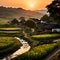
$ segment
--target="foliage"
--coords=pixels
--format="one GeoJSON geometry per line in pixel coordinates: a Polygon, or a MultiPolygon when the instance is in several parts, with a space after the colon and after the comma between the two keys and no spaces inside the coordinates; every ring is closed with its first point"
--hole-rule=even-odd
{"type": "Polygon", "coordinates": [[[47,6],[48,11],[50,14],[50,16],[54,18],[55,22],[58,22],[59,24],[60,20],[60,1],[58,0],[54,0],[51,4],[47,6]]]}
{"type": "Polygon", "coordinates": [[[18,24],[18,20],[16,18],[12,20],[11,23],[12,25],[17,24],[18,24]]]}
{"type": "Polygon", "coordinates": [[[0,58],[1,58],[8,55],[12,53],[18,49],[19,49],[21,45],[19,41],[12,37],[0,37],[0,58]]]}
{"type": "Polygon", "coordinates": [[[21,37],[28,42],[31,47],[32,48],[33,48],[40,44],[40,42],[35,40],[31,39],[31,37],[21,37]]]}
{"type": "Polygon", "coordinates": [[[14,59],[12,60],[41,60],[39,59],[43,60],[41,59],[52,51],[57,47],[57,44],[44,44],[39,46],[38,46],[34,48],[30,51],[22,55],[17,57],[14,59]]]}
{"type": "Polygon", "coordinates": [[[40,20],[45,21],[49,21],[49,16],[48,15],[44,15],[40,20]]]}
{"type": "Polygon", "coordinates": [[[28,20],[25,22],[25,26],[32,28],[36,28],[37,27],[36,23],[32,20],[28,19],[30,20],[28,20]]]}

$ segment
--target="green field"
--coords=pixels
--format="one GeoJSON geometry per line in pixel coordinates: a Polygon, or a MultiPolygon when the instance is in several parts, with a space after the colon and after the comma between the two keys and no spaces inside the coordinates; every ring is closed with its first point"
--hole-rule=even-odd
{"type": "Polygon", "coordinates": [[[17,49],[20,48],[21,44],[19,43],[19,41],[14,38],[15,36],[19,36],[21,38],[21,35],[24,40],[26,40],[30,44],[31,47],[31,50],[21,55],[21,56],[16,57],[15,59],[12,60],[37,60],[42,58],[49,54],[49,53],[52,52],[55,48],[57,48],[57,44],[56,43],[52,43],[50,44],[50,38],[51,40],[56,38],[60,38],[60,34],[40,34],[40,35],[27,36],[27,37],[22,36],[22,31],[23,31],[21,28],[0,28],[0,36],[12,36],[12,37],[0,37],[0,57],[4,57],[4,56],[12,53],[17,50],[17,49]],[[45,42],[48,42],[49,41],[49,44],[46,44],[45,42]],[[44,43],[41,44],[41,41],[44,42],[44,43]],[[40,41],[40,40],[42,40],[40,41]],[[6,54],[4,55],[4,54],[6,54]],[[14,36],[14,37],[13,37],[14,36]]]}
{"type": "Polygon", "coordinates": [[[1,58],[8,55],[12,53],[18,49],[19,49],[21,45],[19,41],[13,37],[0,37],[0,58],[1,58]]]}
{"type": "Polygon", "coordinates": [[[28,40],[27,41],[30,45],[32,48],[39,45],[49,43],[47,44],[52,43],[54,43],[52,42],[56,39],[59,39],[60,38],[60,34],[39,34],[41,35],[36,35],[25,37],[24,40],[28,40]]]}
{"type": "Polygon", "coordinates": [[[0,28],[0,32],[1,30],[4,31],[18,31],[22,29],[20,28],[0,28]]]}
{"type": "Polygon", "coordinates": [[[7,24],[9,21],[10,20],[12,19],[2,18],[0,18],[0,24],[7,24]]]}
{"type": "Polygon", "coordinates": [[[51,39],[60,38],[60,34],[56,34],[58,33],[54,34],[46,34],[34,35],[31,37],[34,39],[38,39],[36,40],[42,39],[46,39],[44,40],[49,39],[51,39]]]}
{"type": "MultiPolygon", "coordinates": [[[[57,48],[58,48],[59,42],[58,44],[56,43],[52,43],[54,42],[50,43],[50,40],[51,38],[52,42],[55,38],[56,36],[57,39],[60,38],[60,34],[42,34],[38,35],[33,35],[31,38],[31,36],[23,39],[26,40],[27,40],[31,47],[31,50],[25,53],[20,56],[17,57],[11,60],[42,60],[48,55],[52,52],[57,48]],[[40,38],[42,40],[44,40],[41,42],[46,42],[44,41],[47,39],[46,43],[48,40],[49,42],[48,44],[43,43],[41,44],[40,38]],[[53,38],[53,39],[52,40],[52,38],[53,38]]],[[[59,47],[60,47],[60,46],[59,45],[59,47]]]]}
{"type": "Polygon", "coordinates": [[[57,47],[57,44],[53,43],[55,44],[46,44],[40,45],[32,49],[30,49],[32,50],[22,55],[17,57],[14,59],[12,60],[42,60],[43,56],[44,57],[51,52],[57,47]]]}
{"type": "Polygon", "coordinates": [[[0,28],[0,36],[14,36],[15,37],[17,35],[21,35],[22,31],[22,29],[20,28],[0,28]]]}
{"type": "Polygon", "coordinates": [[[31,37],[36,38],[44,38],[47,37],[45,38],[50,37],[55,37],[60,35],[60,34],[41,34],[39,35],[34,35],[31,37]]]}

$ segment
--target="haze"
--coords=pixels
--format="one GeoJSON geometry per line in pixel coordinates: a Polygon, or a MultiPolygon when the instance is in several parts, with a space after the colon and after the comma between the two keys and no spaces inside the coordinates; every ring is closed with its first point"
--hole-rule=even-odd
{"type": "Polygon", "coordinates": [[[3,6],[16,8],[22,8],[28,10],[40,10],[45,9],[46,5],[50,4],[52,1],[53,0],[0,0],[0,6],[3,6]]]}

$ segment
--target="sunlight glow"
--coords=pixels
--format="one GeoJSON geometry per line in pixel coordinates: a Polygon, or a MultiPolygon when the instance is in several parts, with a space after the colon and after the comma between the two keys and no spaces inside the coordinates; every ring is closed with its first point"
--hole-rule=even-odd
{"type": "Polygon", "coordinates": [[[20,8],[18,7],[26,9],[27,10],[38,10],[45,9],[47,7],[45,6],[49,4],[53,1],[51,0],[0,0],[0,6],[12,7],[15,8],[13,7],[20,8]]]}
{"type": "Polygon", "coordinates": [[[31,3],[30,5],[29,3],[30,8],[33,8],[34,6],[35,5],[31,3]]]}

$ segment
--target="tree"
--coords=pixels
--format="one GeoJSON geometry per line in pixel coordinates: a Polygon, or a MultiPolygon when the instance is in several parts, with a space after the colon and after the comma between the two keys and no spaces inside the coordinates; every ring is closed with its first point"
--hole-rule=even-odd
{"type": "Polygon", "coordinates": [[[48,11],[50,14],[50,16],[54,18],[55,22],[60,23],[60,0],[54,0],[54,2],[53,0],[51,4],[47,6],[48,11]]]}
{"type": "Polygon", "coordinates": [[[12,25],[17,24],[19,23],[17,19],[16,18],[12,20],[11,23],[12,25]]]}
{"type": "Polygon", "coordinates": [[[36,28],[37,26],[35,22],[31,19],[30,19],[25,22],[25,26],[32,28],[36,28]]]}
{"type": "Polygon", "coordinates": [[[20,19],[20,23],[23,24],[25,23],[25,18],[23,17],[18,18],[20,19]]]}
{"type": "Polygon", "coordinates": [[[31,33],[34,34],[36,33],[37,29],[37,23],[31,19],[30,19],[25,22],[25,26],[29,27],[31,29],[31,33]]]}
{"type": "Polygon", "coordinates": [[[49,16],[48,15],[44,15],[40,20],[45,21],[49,21],[49,16]]]}

